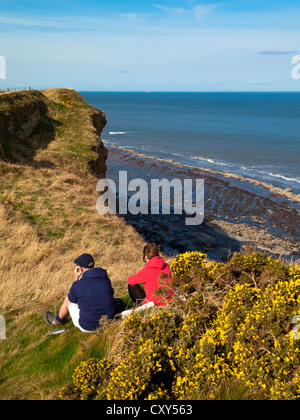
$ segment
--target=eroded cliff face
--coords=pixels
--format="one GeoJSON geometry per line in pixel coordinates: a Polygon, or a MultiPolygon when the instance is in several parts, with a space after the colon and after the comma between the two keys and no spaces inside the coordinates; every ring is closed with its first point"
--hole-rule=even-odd
{"type": "Polygon", "coordinates": [[[104,112],[86,103],[79,93],[72,89],[49,89],[44,91],[19,91],[0,94],[0,159],[15,163],[43,165],[47,161],[47,166],[76,165],[81,164],[99,178],[105,177],[107,152],[100,137],[107,122],[104,112]]]}
{"type": "Polygon", "coordinates": [[[108,154],[108,150],[105,147],[100,137],[104,128],[107,123],[106,116],[105,118],[105,113],[101,111],[94,107],[94,111],[91,115],[91,118],[96,135],[99,140],[96,146],[92,146],[91,150],[95,152],[98,156],[98,158],[89,162],[90,169],[93,174],[99,178],[104,178],[106,173],[106,162],[108,154]]]}
{"type": "Polygon", "coordinates": [[[38,91],[30,92],[13,92],[0,95],[0,158],[14,162],[19,161],[25,161],[31,158],[34,154],[34,138],[35,136],[34,131],[48,115],[48,108],[44,96],[38,91]]]}

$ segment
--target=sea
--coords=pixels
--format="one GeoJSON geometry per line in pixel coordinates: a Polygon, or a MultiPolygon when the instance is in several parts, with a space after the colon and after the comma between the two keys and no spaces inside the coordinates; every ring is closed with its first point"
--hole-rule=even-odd
{"type": "Polygon", "coordinates": [[[126,92],[80,92],[87,102],[105,112],[108,123],[102,134],[102,139],[105,144],[125,148],[151,157],[172,160],[181,164],[234,174],[264,182],[283,189],[292,189],[295,194],[300,194],[300,92],[260,93],[242,93],[126,92]]]}

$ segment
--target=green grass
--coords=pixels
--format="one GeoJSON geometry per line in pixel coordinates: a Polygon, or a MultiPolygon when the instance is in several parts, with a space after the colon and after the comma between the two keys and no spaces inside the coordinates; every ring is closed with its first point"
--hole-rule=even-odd
{"type": "Polygon", "coordinates": [[[51,237],[52,238],[63,238],[65,234],[66,233],[61,230],[57,231],[50,230],[47,230],[47,236],[51,237]]]}
{"type": "Polygon", "coordinates": [[[70,329],[63,334],[51,336],[49,332],[56,328],[52,328],[45,323],[42,314],[35,314],[25,319],[21,323],[12,312],[7,318],[6,339],[0,341],[1,366],[0,375],[0,399],[56,399],[59,391],[69,380],[74,370],[81,361],[93,357],[102,359],[106,354],[107,345],[106,337],[101,330],[91,334],[82,334],[71,322],[67,325],[70,329]]]}

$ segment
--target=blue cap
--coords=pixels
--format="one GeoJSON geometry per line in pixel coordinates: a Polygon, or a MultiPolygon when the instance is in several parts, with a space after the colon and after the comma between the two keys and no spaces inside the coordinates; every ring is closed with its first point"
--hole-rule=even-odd
{"type": "Polygon", "coordinates": [[[80,267],[89,269],[94,268],[95,264],[94,258],[89,254],[83,254],[76,259],[75,259],[74,263],[80,267]]]}

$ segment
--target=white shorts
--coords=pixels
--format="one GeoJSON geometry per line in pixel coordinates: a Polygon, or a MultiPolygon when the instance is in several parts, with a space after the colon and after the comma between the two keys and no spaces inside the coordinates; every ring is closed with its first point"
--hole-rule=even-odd
{"type": "Polygon", "coordinates": [[[69,306],[69,312],[73,322],[73,324],[83,332],[90,332],[92,331],[87,331],[82,328],[79,323],[80,314],[80,310],[78,304],[72,303],[69,306]]]}

